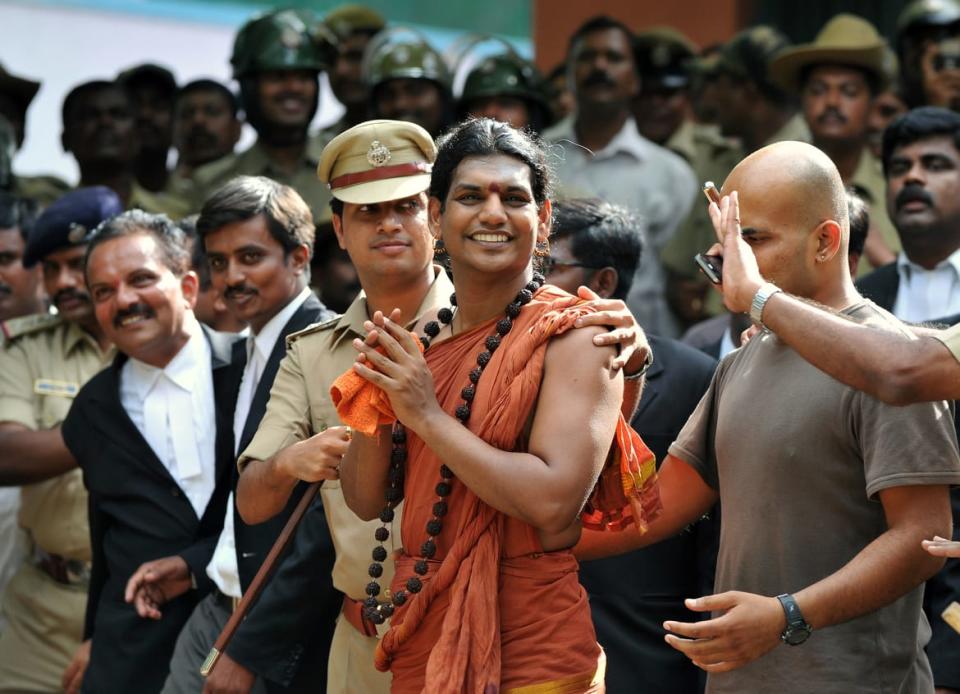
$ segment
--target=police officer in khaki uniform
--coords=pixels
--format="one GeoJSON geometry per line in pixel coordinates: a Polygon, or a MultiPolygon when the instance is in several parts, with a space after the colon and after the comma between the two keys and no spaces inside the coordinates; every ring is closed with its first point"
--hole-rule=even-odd
{"type": "Polygon", "coordinates": [[[88,234],[102,221],[122,211],[122,203],[113,191],[103,187],[76,190],[63,196],[41,215],[28,241],[23,264],[43,263],[45,287],[60,315],[39,315],[12,320],[2,324],[6,340],[0,353],[0,482],[5,485],[22,485],[20,523],[29,535],[31,556],[8,584],[2,607],[9,626],[0,636],[0,692],[59,691],[64,671],[81,641],[91,554],[87,516],[87,497],[80,472],[64,445],[58,429],[80,387],[106,364],[110,351],[94,317],[92,303],[84,287],[83,258],[88,234]]]}
{"type": "Polygon", "coordinates": [[[869,206],[871,229],[859,267],[859,274],[893,261],[900,248],[899,237],[886,211],[886,185],[880,161],[870,152],[867,140],[868,117],[873,97],[882,92],[890,80],[892,55],[886,42],[869,22],[854,15],[840,13],[825,24],[812,43],[785,49],[769,64],[770,76],[777,84],[800,98],[802,111],[812,135],[812,143],[831,157],[846,185],[854,188],[869,206]]]}
{"type": "Polygon", "coordinates": [[[15,152],[22,147],[25,138],[27,111],[40,87],[40,83],[13,75],[0,64],[0,190],[11,192],[19,196],[33,199],[43,206],[48,205],[69,189],[68,184],[59,178],[52,176],[14,176],[12,169],[12,159],[15,152]]]}
{"type": "Polygon", "coordinates": [[[258,140],[244,152],[215,161],[196,169],[193,176],[196,187],[194,207],[198,211],[206,197],[225,182],[239,175],[266,176],[295,189],[308,204],[315,216],[330,200],[328,189],[317,180],[315,172],[323,144],[308,138],[308,129],[319,105],[319,73],[329,67],[333,59],[335,39],[310,11],[286,9],[265,14],[248,21],[236,35],[231,61],[234,78],[239,82],[241,98],[248,122],[257,130],[258,140]]]}
{"type": "Polygon", "coordinates": [[[332,9],[324,18],[323,23],[336,37],[338,42],[336,59],[328,74],[330,86],[336,98],[345,108],[343,116],[336,122],[318,132],[314,137],[320,146],[324,146],[338,134],[368,119],[370,110],[370,91],[363,72],[363,58],[366,47],[372,38],[386,27],[386,22],[383,16],[371,8],[356,4],[347,4],[332,9]]]}
{"type": "MultiPolygon", "coordinates": [[[[287,355],[278,370],[265,416],[254,439],[240,457],[241,475],[236,503],[246,521],[259,522],[281,510],[297,479],[316,480],[330,471],[314,469],[318,457],[310,452],[323,449],[325,429],[340,423],[328,393],[331,385],[357,358],[351,341],[366,335],[363,325],[376,310],[389,311],[398,306],[411,327],[421,314],[445,306],[453,287],[446,274],[433,264],[433,243],[427,220],[427,190],[436,150],[429,133],[414,124],[383,120],[366,122],[341,134],[327,146],[318,173],[334,194],[333,223],[340,246],[347,250],[357,270],[364,291],[341,316],[290,336],[287,355]]],[[[345,504],[338,479],[325,481],[321,489],[323,507],[337,553],[333,583],[346,597],[330,651],[327,692],[389,692],[391,676],[374,670],[373,660],[378,628],[360,617],[377,522],[361,522],[345,504]]],[[[277,572],[297,571],[298,557],[310,553],[310,546],[301,546],[302,527],[296,547],[277,572]]],[[[399,538],[399,515],[395,516],[392,538],[399,538]]],[[[311,523],[309,512],[302,523],[311,523]]],[[[392,574],[391,563],[384,566],[392,574]]]]}

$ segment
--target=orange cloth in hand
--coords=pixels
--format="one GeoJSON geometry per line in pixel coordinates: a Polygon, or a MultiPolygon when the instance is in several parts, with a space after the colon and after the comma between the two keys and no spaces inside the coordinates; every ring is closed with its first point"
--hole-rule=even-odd
{"type": "MultiPolygon", "coordinates": [[[[352,367],[337,378],[330,390],[330,395],[342,422],[356,431],[369,436],[374,435],[379,426],[394,424],[396,418],[386,393],[362,377],[352,367]]],[[[411,333],[422,353],[424,348],[418,337],[411,333]]],[[[385,350],[381,347],[377,351],[383,354],[385,350]]],[[[375,368],[368,361],[368,368],[375,368]]]]}

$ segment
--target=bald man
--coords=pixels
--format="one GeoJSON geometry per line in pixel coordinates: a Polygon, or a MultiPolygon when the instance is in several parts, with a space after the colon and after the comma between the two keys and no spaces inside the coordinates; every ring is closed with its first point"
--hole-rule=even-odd
{"type": "MultiPolygon", "coordinates": [[[[698,623],[665,622],[666,640],[709,673],[706,692],[934,692],[930,668],[923,650],[931,632],[922,612],[922,583],[942,566],[942,560],[922,551],[920,540],[950,535],[951,519],[948,486],[960,482],[960,454],[947,403],[942,401],[895,408],[840,383],[814,368],[774,335],[765,330],[721,361],[711,386],[673,445],[659,475],[664,514],[638,542],[645,544],[674,534],[721,500],[723,516],[714,595],[687,601],[690,610],[714,612],[713,618],[698,623]]],[[[852,283],[846,255],[848,222],[843,185],[835,166],[821,151],[801,143],[780,143],[760,150],[738,164],[725,183],[720,225],[740,223],[761,274],[777,284],[764,284],[757,293],[757,310],[780,288],[878,331],[903,332],[895,318],[859,296],[852,283]]]]}

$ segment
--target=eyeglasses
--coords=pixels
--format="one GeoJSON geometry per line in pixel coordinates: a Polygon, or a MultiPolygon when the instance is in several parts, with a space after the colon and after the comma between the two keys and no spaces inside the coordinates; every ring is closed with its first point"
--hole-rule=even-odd
{"type": "Polygon", "coordinates": [[[577,267],[589,269],[595,269],[594,267],[582,263],[574,262],[568,262],[560,261],[552,257],[546,257],[541,260],[542,271],[545,276],[560,268],[571,267],[577,267]]]}

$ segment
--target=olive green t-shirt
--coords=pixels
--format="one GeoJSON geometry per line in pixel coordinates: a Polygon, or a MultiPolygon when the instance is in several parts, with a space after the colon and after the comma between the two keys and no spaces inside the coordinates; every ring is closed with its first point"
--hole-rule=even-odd
{"type": "MultiPolygon", "coordinates": [[[[770,332],[763,332],[721,361],[711,385],[669,452],[692,466],[709,485],[719,491],[723,513],[715,592],[737,590],[770,596],[796,592],[838,571],[888,528],[877,494],[886,488],[914,485],[951,485],[960,483],[960,459],[950,406],[944,401],[893,407],[842,384],[812,366],[770,332]]],[[[922,610],[922,584],[889,605],[848,622],[814,631],[806,643],[797,647],[782,645],[741,669],[708,677],[708,693],[774,692],[789,693],[933,692],[932,676],[924,649],[931,632],[922,610]]],[[[883,329],[904,330],[896,319],[866,300],[843,312],[851,320],[883,329]]]]}

